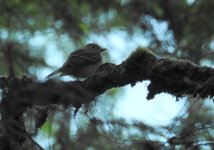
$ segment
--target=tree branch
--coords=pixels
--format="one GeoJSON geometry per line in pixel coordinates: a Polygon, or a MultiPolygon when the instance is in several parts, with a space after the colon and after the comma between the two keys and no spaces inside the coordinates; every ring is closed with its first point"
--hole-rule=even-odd
{"type": "MultiPolygon", "coordinates": [[[[7,122],[11,119],[22,124],[22,115],[26,110],[28,108],[35,106],[49,106],[52,104],[59,104],[65,106],[74,106],[76,109],[75,114],[81,106],[96,100],[96,98],[107,90],[116,87],[121,87],[130,84],[133,86],[138,82],[149,80],[148,90],[149,92],[147,96],[148,100],[153,99],[155,95],[163,92],[168,93],[178,98],[190,94],[194,96],[199,96],[203,98],[214,95],[214,88],[213,84],[214,76],[214,69],[209,67],[200,67],[188,61],[176,60],[165,58],[157,58],[154,53],[147,49],[142,48],[138,48],[124,61],[118,65],[107,63],[104,64],[99,67],[94,76],[83,81],[74,81],[66,82],[54,80],[51,79],[45,82],[41,82],[35,81],[25,75],[21,78],[0,77],[0,87],[2,92],[0,107],[2,123],[7,122]]],[[[45,112],[39,120],[39,127],[44,123],[47,116],[45,112]]],[[[22,133],[17,129],[17,134],[13,135],[16,132],[11,133],[12,135],[3,135],[12,137],[19,135],[21,138],[22,133]]],[[[16,130],[12,125],[7,124],[6,132],[7,134],[10,128],[16,130]]],[[[24,136],[26,133],[23,132],[24,136]]]]}
{"type": "Polygon", "coordinates": [[[78,107],[85,103],[88,103],[95,100],[96,97],[105,92],[105,91],[114,87],[120,87],[129,84],[133,86],[138,82],[141,82],[146,80],[150,80],[148,87],[149,92],[147,96],[148,100],[153,99],[155,95],[163,92],[168,93],[178,98],[190,94],[194,96],[198,95],[203,98],[210,96],[212,97],[214,93],[213,91],[214,69],[209,67],[200,67],[188,61],[176,60],[165,58],[158,59],[150,50],[139,48],[134,52],[133,52],[127,60],[118,65],[106,63],[99,67],[99,68],[94,76],[83,81],[76,81],[66,82],[53,80],[49,80],[43,83],[34,81],[27,82],[22,80],[17,80],[15,85],[10,87],[9,97],[13,100],[14,103],[22,104],[22,106],[42,105],[61,104],[66,106],[71,105],[78,107]]]}

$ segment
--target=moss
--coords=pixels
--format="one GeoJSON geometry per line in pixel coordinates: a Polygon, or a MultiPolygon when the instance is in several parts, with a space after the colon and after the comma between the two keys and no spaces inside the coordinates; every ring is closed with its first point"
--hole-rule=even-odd
{"type": "Polygon", "coordinates": [[[138,47],[135,52],[141,54],[147,55],[147,56],[156,58],[156,54],[154,52],[147,48],[139,47],[138,47]]]}
{"type": "Polygon", "coordinates": [[[139,48],[135,48],[137,49],[130,55],[126,61],[127,63],[132,64],[138,62],[138,63],[143,61],[145,62],[149,62],[156,59],[156,54],[150,50],[146,48],[141,47],[137,47],[139,48]]]}

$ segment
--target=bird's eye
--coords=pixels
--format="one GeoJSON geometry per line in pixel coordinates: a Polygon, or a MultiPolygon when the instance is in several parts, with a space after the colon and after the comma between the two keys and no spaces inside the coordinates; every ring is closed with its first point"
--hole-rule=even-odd
{"type": "Polygon", "coordinates": [[[92,45],[91,48],[95,49],[97,47],[94,45],[92,45]]]}

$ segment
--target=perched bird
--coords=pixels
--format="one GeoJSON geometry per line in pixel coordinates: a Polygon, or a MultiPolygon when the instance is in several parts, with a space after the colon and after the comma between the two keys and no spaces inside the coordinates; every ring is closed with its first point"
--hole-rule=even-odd
{"type": "Polygon", "coordinates": [[[48,78],[58,73],[61,73],[61,77],[63,75],[71,75],[77,78],[86,78],[92,76],[100,65],[101,65],[103,61],[102,59],[101,52],[105,51],[106,49],[101,47],[98,45],[94,43],[89,43],[91,44],[88,44],[82,48],[78,49],[70,54],[67,60],[63,65],[63,66],[53,72],[46,77],[47,78],[48,78]]]}

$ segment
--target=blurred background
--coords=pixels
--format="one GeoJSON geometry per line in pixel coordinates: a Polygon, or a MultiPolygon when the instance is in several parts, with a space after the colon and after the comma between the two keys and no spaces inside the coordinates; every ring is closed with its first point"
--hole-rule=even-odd
{"type": "MultiPolygon", "coordinates": [[[[21,76],[25,74],[33,77],[39,81],[44,82],[47,75],[54,70],[62,65],[70,53],[76,49],[88,43],[94,42],[108,49],[103,55],[105,62],[109,62],[119,64],[124,60],[139,46],[145,47],[149,48],[156,53],[158,57],[165,57],[189,60],[199,65],[213,66],[214,50],[214,8],[214,2],[209,0],[105,0],[95,0],[91,1],[85,0],[45,0],[41,1],[33,0],[0,0],[0,75],[5,76],[21,76]]],[[[210,149],[214,148],[213,111],[213,103],[212,99],[195,99],[189,96],[178,99],[165,93],[157,95],[153,100],[147,101],[146,98],[148,81],[136,84],[133,88],[129,85],[122,88],[116,88],[106,91],[106,93],[98,97],[96,101],[88,106],[81,108],[76,117],[73,116],[73,108],[64,109],[59,107],[49,110],[49,115],[47,120],[40,130],[35,129],[33,111],[26,112],[26,127],[33,137],[43,148],[51,150],[51,149],[76,150],[82,149],[86,150],[141,149],[158,149],[162,148],[171,149],[210,149]]],[[[55,76],[54,78],[65,81],[74,80],[72,77],[61,77],[55,76]]]]}

